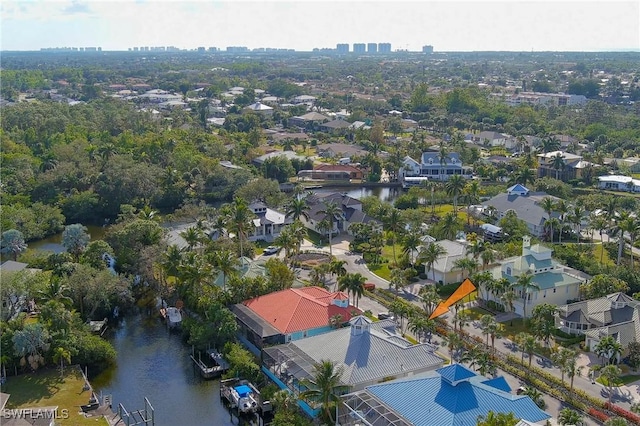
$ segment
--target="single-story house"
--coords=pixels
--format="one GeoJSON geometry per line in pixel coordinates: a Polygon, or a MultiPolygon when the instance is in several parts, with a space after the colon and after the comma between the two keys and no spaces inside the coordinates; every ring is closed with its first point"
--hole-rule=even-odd
{"type": "Polygon", "coordinates": [[[243,109],[242,111],[246,113],[247,112],[252,112],[266,117],[270,117],[273,113],[273,108],[260,102],[256,102],[256,103],[250,105],[244,108],[243,109]]]}
{"type": "Polygon", "coordinates": [[[603,189],[616,191],[635,192],[640,192],[640,179],[635,179],[631,177],[627,176],[615,175],[606,175],[598,177],[599,183],[598,188],[603,189]]]}
{"type": "Polygon", "coordinates": [[[541,425],[551,416],[539,408],[529,396],[521,395],[514,395],[504,377],[488,378],[478,374],[461,364],[452,364],[418,376],[370,385],[363,389],[342,396],[342,402],[338,414],[338,424],[353,426],[360,424],[406,426],[443,426],[476,425],[479,416],[486,416],[490,411],[512,413],[518,418],[541,425]]]}
{"type": "Polygon", "coordinates": [[[351,123],[341,119],[336,119],[322,124],[319,129],[325,132],[332,133],[342,130],[350,128],[351,123]]]}
{"type": "Polygon", "coordinates": [[[430,280],[435,276],[435,281],[446,285],[452,283],[463,281],[463,271],[456,267],[455,263],[461,259],[466,258],[473,258],[467,252],[467,246],[465,242],[446,240],[442,240],[434,243],[439,245],[445,250],[445,254],[440,255],[429,271],[425,264],[425,273],[430,280]]]}
{"type": "Polygon", "coordinates": [[[397,333],[395,321],[389,319],[373,322],[364,316],[357,316],[351,320],[349,326],[318,335],[263,349],[263,370],[282,388],[289,388],[293,393],[298,393],[300,381],[313,377],[313,365],[323,360],[329,360],[343,369],[340,379],[341,385],[350,390],[361,390],[367,386],[397,378],[403,378],[441,368],[444,360],[435,353],[436,348],[428,343],[413,344],[397,333]]]}
{"type": "Polygon", "coordinates": [[[354,314],[359,315],[360,311],[353,306],[349,305],[349,299],[346,293],[340,292],[332,292],[320,287],[313,286],[287,289],[254,298],[232,306],[230,310],[234,313],[239,329],[239,339],[256,354],[265,347],[277,344],[281,344],[328,332],[332,330],[331,320],[339,314],[343,321],[348,322],[354,314]]]}
{"type": "Polygon", "coordinates": [[[288,124],[291,126],[296,126],[302,128],[308,128],[319,129],[321,124],[330,121],[329,117],[314,111],[315,112],[310,112],[301,116],[292,117],[288,119],[288,124]]]}
{"type": "Polygon", "coordinates": [[[328,158],[338,158],[347,157],[351,158],[356,156],[361,157],[365,156],[368,152],[363,148],[361,146],[341,143],[332,143],[330,144],[324,144],[316,146],[316,150],[317,154],[321,157],[328,158]]]}
{"type": "Polygon", "coordinates": [[[282,156],[287,158],[290,160],[297,159],[303,161],[307,160],[307,157],[300,155],[293,151],[272,151],[256,158],[252,160],[255,165],[261,166],[267,159],[282,156]]]}
{"type": "Polygon", "coordinates": [[[343,165],[339,164],[335,165],[327,164],[322,164],[317,166],[312,170],[301,170],[298,174],[299,177],[309,177],[314,179],[331,180],[338,180],[363,179],[363,171],[356,167],[349,165],[343,165]]]}

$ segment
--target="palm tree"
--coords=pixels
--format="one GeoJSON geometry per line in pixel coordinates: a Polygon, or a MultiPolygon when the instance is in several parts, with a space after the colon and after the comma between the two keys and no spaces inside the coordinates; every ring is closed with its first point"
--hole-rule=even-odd
{"type": "Polygon", "coordinates": [[[570,219],[571,223],[575,225],[578,242],[580,242],[582,221],[585,217],[586,213],[586,209],[580,204],[575,204],[571,210],[570,219]]]}
{"type": "MultiPolygon", "coordinates": [[[[609,223],[603,214],[596,215],[592,214],[589,220],[589,228],[593,230],[597,230],[599,233],[601,244],[602,244],[603,231],[609,228],[609,223]]],[[[600,252],[600,264],[603,264],[603,259],[604,249],[600,252]]]]}
{"type": "Polygon", "coordinates": [[[37,291],[38,297],[38,302],[44,302],[52,300],[58,301],[68,308],[72,305],[73,299],[67,295],[69,288],[60,277],[53,276],[49,281],[45,287],[45,288],[37,291]]]}
{"type": "Polygon", "coordinates": [[[546,406],[542,393],[536,388],[531,386],[527,386],[522,394],[522,395],[530,397],[533,401],[539,408],[544,409],[546,406]]]}
{"type": "Polygon", "coordinates": [[[405,225],[401,214],[399,209],[393,208],[386,217],[385,217],[383,221],[388,232],[390,232],[392,237],[392,246],[394,262],[394,265],[397,265],[396,251],[395,249],[396,243],[396,239],[403,230],[405,225]]]}
{"type": "Polygon", "coordinates": [[[433,312],[441,300],[441,298],[437,292],[435,286],[429,285],[424,285],[419,291],[418,296],[422,301],[426,316],[429,317],[433,312]]]}
{"type": "Polygon", "coordinates": [[[302,222],[298,219],[288,226],[287,226],[286,230],[291,234],[292,238],[295,243],[296,247],[296,254],[300,254],[300,250],[303,243],[308,234],[308,230],[307,229],[302,222]]]}
{"type": "Polygon", "coordinates": [[[58,347],[54,350],[53,359],[54,363],[60,363],[60,367],[61,377],[62,378],[64,374],[64,362],[71,363],[71,352],[63,347],[58,347]]]}
{"type": "Polygon", "coordinates": [[[422,342],[422,338],[424,334],[429,335],[429,344],[431,341],[431,333],[435,328],[435,321],[430,320],[422,315],[412,315],[409,320],[409,330],[418,338],[418,342],[422,342]]]}
{"type": "Polygon", "coordinates": [[[568,408],[563,408],[565,409],[560,410],[558,417],[558,421],[560,425],[564,426],[565,425],[571,425],[573,426],[582,424],[582,416],[576,411],[572,410],[568,408]]]}
{"type": "Polygon", "coordinates": [[[161,264],[165,271],[168,276],[177,277],[182,259],[183,253],[177,245],[170,245],[165,253],[161,264]]]}
{"type": "Polygon", "coordinates": [[[529,368],[531,368],[532,360],[533,360],[533,356],[538,347],[537,339],[533,335],[527,334],[524,338],[521,343],[521,348],[522,352],[527,354],[529,359],[528,364],[529,362],[529,368]]]}
{"type": "Polygon", "coordinates": [[[472,274],[478,269],[478,265],[477,261],[471,258],[464,257],[455,261],[454,264],[455,267],[460,269],[463,273],[463,278],[465,278],[464,274],[467,273],[467,277],[472,274]]]}
{"type": "Polygon", "coordinates": [[[604,424],[604,426],[627,426],[630,424],[624,418],[620,417],[610,417],[604,424]]]}
{"type": "Polygon", "coordinates": [[[479,415],[475,426],[513,426],[518,423],[518,419],[513,412],[505,413],[499,412],[495,412],[492,410],[487,413],[486,417],[483,415],[479,415]]]}
{"type": "Polygon", "coordinates": [[[447,163],[450,159],[447,148],[444,144],[444,142],[441,142],[440,145],[439,152],[438,156],[440,165],[441,166],[439,180],[443,181],[444,179],[445,171],[445,167],[447,163]]]}
{"type": "MultiPolygon", "coordinates": [[[[554,200],[552,198],[548,197],[544,197],[541,201],[540,203],[540,207],[546,212],[547,216],[547,220],[550,220],[552,218],[551,215],[555,210],[556,204],[554,200]]],[[[551,232],[550,230],[551,238],[552,243],[553,241],[553,227],[551,227],[551,232]]]]}
{"type": "Polygon", "coordinates": [[[621,369],[615,365],[607,365],[600,370],[600,376],[605,384],[607,388],[608,392],[608,398],[610,405],[612,399],[614,387],[615,389],[617,385],[619,378],[622,373],[621,369]]]}
{"type": "Polygon", "coordinates": [[[552,166],[555,170],[556,175],[555,176],[556,179],[559,179],[559,172],[564,169],[566,164],[565,163],[564,156],[562,153],[558,152],[558,153],[551,157],[551,164],[552,166]]]}
{"type": "Polygon", "coordinates": [[[515,173],[513,183],[519,183],[526,186],[528,182],[529,183],[533,183],[535,181],[536,177],[535,171],[533,169],[524,167],[520,169],[515,173]]]}
{"type": "Polygon", "coordinates": [[[351,294],[353,295],[353,306],[358,306],[359,300],[362,296],[364,292],[364,285],[366,281],[365,277],[358,273],[348,273],[338,278],[339,290],[342,291],[346,291],[348,295],[351,294]]]}
{"type": "Polygon", "coordinates": [[[213,253],[213,264],[215,269],[219,271],[223,274],[223,290],[226,290],[227,277],[232,274],[237,273],[237,258],[231,251],[227,250],[218,250],[213,253]]]}
{"type": "Polygon", "coordinates": [[[640,220],[629,212],[625,210],[622,210],[614,221],[614,227],[611,234],[618,237],[619,246],[618,253],[617,265],[620,265],[625,243],[625,235],[628,235],[630,239],[631,263],[631,269],[633,269],[633,248],[635,240],[640,232],[640,220]]]}
{"type": "Polygon", "coordinates": [[[251,220],[253,216],[253,212],[249,208],[245,200],[239,197],[235,197],[233,202],[226,206],[225,216],[227,224],[227,228],[231,229],[236,235],[239,242],[240,256],[242,259],[244,254],[243,249],[243,239],[247,237],[247,233],[251,226],[252,225],[251,220]]]}
{"type": "Polygon", "coordinates": [[[452,363],[455,363],[454,353],[456,353],[464,347],[464,342],[459,334],[454,332],[450,332],[443,338],[449,350],[450,358],[452,363]]]}
{"type": "Polygon", "coordinates": [[[418,255],[418,262],[425,264],[427,274],[431,269],[433,272],[433,280],[435,283],[435,270],[433,270],[433,266],[438,259],[440,257],[447,254],[446,250],[442,246],[437,243],[433,242],[427,246],[422,248],[418,255]]]}
{"type": "Polygon", "coordinates": [[[523,322],[526,322],[527,318],[526,313],[526,307],[530,290],[539,290],[540,288],[537,284],[533,282],[534,275],[531,274],[529,270],[527,272],[519,276],[515,283],[512,285],[521,292],[521,296],[523,300],[523,322]]]}
{"type": "Polygon", "coordinates": [[[485,314],[480,317],[480,327],[483,333],[486,337],[486,346],[489,346],[489,338],[491,335],[492,341],[496,338],[495,337],[499,330],[499,325],[496,321],[493,315],[485,314]]]}
{"type": "Polygon", "coordinates": [[[562,235],[563,232],[565,227],[565,223],[567,219],[567,215],[569,211],[569,206],[563,201],[565,200],[559,200],[557,204],[556,205],[556,210],[559,214],[559,220],[561,225],[559,228],[559,238],[558,242],[561,243],[562,235]]]}
{"type": "Polygon", "coordinates": [[[472,180],[467,182],[463,190],[463,194],[467,205],[467,226],[470,222],[471,205],[479,202],[480,191],[480,184],[478,180],[472,180]]]}
{"type": "Polygon", "coordinates": [[[347,270],[345,266],[347,262],[343,260],[333,259],[329,264],[329,270],[332,275],[334,275],[339,278],[344,276],[347,274],[347,270]]]}
{"type": "Polygon", "coordinates": [[[465,187],[466,183],[465,179],[460,175],[454,175],[449,178],[445,185],[446,194],[453,197],[454,210],[457,214],[458,209],[457,206],[457,201],[458,197],[463,191],[465,187]]]}
{"type": "Polygon", "coordinates": [[[547,153],[552,152],[558,150],[560,147],[560,141],[554,136],[548,136],[544,138],[543,138],[541,142],[542,152],[547,153]]]}
{"type": "Polygon", "coordinates": [[[181,232],[179,234],[185,241],[187,243],[187,247],[188,251],[193,251],[196,245],[200,244],[203,238],[203,232],[195,226],[192,226],[181,232]]]}
{"type": "Polygon", "coordinates": [[[448,239],[453,240],[457,236],[458,232],[462,230],[462,224],[459,219],[455,212],[448,212],[437,225],[437,232],[442,239],[448,239]]]}
{"type": "Polygon", "coordinates": [[[334,422],[332,415],[332,408],[340,402],[339,392],[347,387],[341,383],[341,377],[343,373],[343,366],[336,366],[333,361],[327,360],[322,360],[313,366],[314,370],[313,377],[309,379],[305,379],[301,380],[301,384],[307,389],[300,393],[300,398],[309,402],[319,404],[321,407],[326,421],[330,424],[334,422]]]}
{"type": "MultiPolygon", "coordinates": [[[[514,313],[514,302],[517,298],[517,295],[514,289],[510,285],[500,296],[501,301],[510,313],[514,313]]],[[[510,325],[513,326],[513,316],[511,316],[510,325]]]]}
{"type": "Polygon", "coordinates": [[[568,350],[563,367],[565,373],[570,380],[570,393],[573,392],[574,380],[575,376],[580,374],[583,366],[578,365],[577,361],[578,359],[578,352],[574,350],[568,350]]]}
{"type": "Polygon", "coordinates": [[[301,219],[303,216],[306,220],[310,219],[308,214],[309,210],[309,206],[305,198],[293,197],[289,202],[286,207],[286,217],[291,217],[295,221],[301,219]]]}
{"type": "Polygon", "coordinates": [[[395,290],[396,297],[399,297],[399,293],[400,289],[405,287],[407,284],[407,278],[404,271],[399,268],[394,268],[390,273],[390,277],[389,284],[391,289],[392,286],[395,290]]]}
{"type": "Polygon", "coordinates": [[[342,215],[342,208],[336,203],[332,201],[328,201],[325,205],[324,209],[319,211],[318,213],[325,216],[323,220],[327,220],[329,227],[328,233],[329,243],[330,256],[332,256],[332,237],[335,223],[341,219],[342,215]]]}
{"type": "Polygon", "coordinates": [[[594,348],[594,353],[595,353],[604,360],[606,357],[607,361],[607,364],[612,364],[615,359],[622,353],[623,349],[621,344],[612,336],[604,336],[598,343],[594,348]]]}
{"type": "Polygon", "coordinates": [[[422,243],[421,237],[420,233],[413,229],[404,235],[402,241],[403,249],[403,253],[409,257],[410,262],[413,266],[414,260],[414,253],[422,243]]]}

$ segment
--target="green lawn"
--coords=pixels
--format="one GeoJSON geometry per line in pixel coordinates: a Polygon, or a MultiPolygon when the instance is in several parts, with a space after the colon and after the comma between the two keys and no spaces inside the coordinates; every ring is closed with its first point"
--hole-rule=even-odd
{"type": "MultiPolygon", "coordinates": [[[[475,307],[471,307],[473,308],[465,309],[468,314],[471,321],[479,320],[480,317],[486,314],[490,314],[491,313],[483,309],[475,307]]],[[[467,298],[465,298],[466,302],[467,298]]]]}
{"type": "Polygon", "coordinates": [[[382,264],[369,264],[367,265],[371,272],[372,272],[383,279],[390,280],[390,278],[391,272],[389,268],[388,263],[384,263],[382,264]]]}
{"type": "MultiPolygon", "coordinates": [[[[640,375],[624,375],[626,376],[621,376],[613,385],[614,387],[618,387],[624,385],[640,380],[640,375]]],[[[606,378],[602,377],[598,377],[596,380],[597,382],[602,384],[605,386],[609,386],[608,381],[606,378]]]]}
{"type": "Polygon", "coordinates": [[[513,340],[518,333],[523,332],[528,332],[529,328],[524,324],[522,318],[515,318],[513,321],[513,325],[511,325],[511,321],[507,321],[502,323],[504,330],[504,334],[508,339],[513,340]]]}
{"type": "Polygon", "coordinates": [[[603,265],[607,265],[614,266],[615,262],[610,258],[608,252],[603,248],[605,247],[601,244],[595,244],[594,247],[593,253],[594,259],[598,262],[600,262],[600,258],[602,254],[602,263],[603,265]]]}
{"type": "Polygon", "coordinates": [[[80,414],[80,406],[88,403],[90,396],[90,392],[83,389],[84,381],[79,370],[74,367],[66,367],[64,378],[61,378],[59,369],[51,369],[24,374],[18,376],[8,377],[6,384],[2,386],[2,391],[11,394],[7,404],[7,409],[58,406],[58,416],[63,416],[63,409],[68,411],[68,418],[58,420],[55,424],[68,425],[109,425],[105,419],[95,417],[87,418],[80,414]]]}
{"type": "Polygon", "coordinates": [[[321,246],[328,245],[327,239],[323,237],[318,233],[312,230],[308,229],[307,232],[307,239],[313,243],[314,245],[321,246]]]}

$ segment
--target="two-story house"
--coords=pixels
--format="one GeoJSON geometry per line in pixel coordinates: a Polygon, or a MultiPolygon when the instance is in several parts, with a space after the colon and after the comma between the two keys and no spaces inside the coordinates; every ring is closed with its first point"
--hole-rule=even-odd
{"type": "Polygon", "coordinates": [[[336,204],[339,208],[340,212],[334,219],[332,234],[338,234],[342,232],[348,232],[350,226],[354,223],[368,223],[370,222],[379,223],[379,221],[363,212],[362,207],[362,202],[345,194],[338,193],[335,193],[324,196],[312,195],[306,198],[309,209],[306,217],[300,219],[307,228],[324,235],[329,235],[329,230],[322,230],[320,224],[326,217],[327,204],[332,203],[336,204]]]}
{"type": "Polygon", "coordinates": [[[423,152],[419,163],[410,157],[405,157],[401,168],[399,174],[401,180],[405,177],[426,177],[431,180],[445,181],[454,175],[460,175],[466,178],[471,178],[473,172],[472,168],[464,166],[458,153],[452,152],[443,157],[437,152],[423,152]]]}
{"type": "MultiPolygon", "coordinates": [[[[516,288],[517,299],[514,303],[515,314],[524,316],[524,304],[526,300],[526,316],[530,316],[535,306],[545,303],[555,305],[564,305],[570,300],[575,300],[579,298],[581,285],[592,277],[582,272],[563,265],[552,259],[553,250],[539,244],[531,245],[531,239],[528,235],[523,240],[522,255],[508,258],[500,261],[498,266],[490,270],[494,279],[506,278],[513,285],[521,275],[528,273],[533,276],[531,283],[536,287],[528,289],[516,288]]],[[[501,304],[500,295],[490,294],[489,299],[501,304]]]]}
{"type": "Polygon", "coordinates": [[[612,336],[623,348],[622,356],[626,356],[628,344],[632,342],[640,341],[640,302],[625,294],[618,292],[602,297],[559,306],[555,320],[556,327],[567,333],[574,334],[583,334],[586,338],[586,346],[592,352],[603,337],[612,336]]]}
{"type": "Polygon", "coordinates": [[[257,218],[252,219],[253,229],[248,238],[251,241],[263,240],[269,242],[271,242],[277,238],[284,227],[292,223],[293,221],[290,217],[286,217],[284,213],[279,212],[268,207],[264,203],[258,202],[254,202],[248,206],[257,218]]]}

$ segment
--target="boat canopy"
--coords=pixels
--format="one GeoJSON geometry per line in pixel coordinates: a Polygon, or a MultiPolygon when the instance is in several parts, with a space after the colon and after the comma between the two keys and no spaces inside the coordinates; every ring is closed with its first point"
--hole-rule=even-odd
{"type": "Polygon", "coordinates": [[[252,393],[252,389],[249,386],[245,385],[241,385],[234,388],[240,397],[245,397],[252,393]]]}

